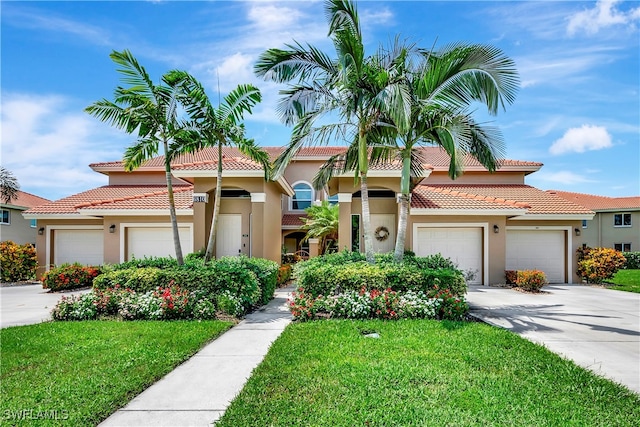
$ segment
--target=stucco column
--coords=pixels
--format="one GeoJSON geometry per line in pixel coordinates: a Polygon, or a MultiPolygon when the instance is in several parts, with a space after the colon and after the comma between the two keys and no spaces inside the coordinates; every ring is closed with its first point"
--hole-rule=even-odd
{"type": "Polygon", "coordinates": [[[315,238],[310,238],[309,241],[309,257],[311,258],[319,256],[320,251],[319,244],[319,239],[315,238]]]}
{"type": "Polygon", "coordinates": [[[264,220],[265,213],[264,210],[266,198],[266,193],[251,193],[251,224],[250,239],[251,249],[250,256],[255,257],[265,257],[265,250],[264,245],[265,241],[264,237],[265,233],[264,220]]]}
{"type": "Polygon", "coordinates": [[[194,227],[193,234],[193,247],[195,251],[206,248],[210,225],[206,217],[206,209],[208,203],[213,203],[213,198],[209,201],[209,193],[193,193],[193,221],[194,227]]]}
{"type": "Polygon", "coordinates": [[[351,225],[352,203],[352,193],[338,193],[339,213],[338,247],[339,252],[345,249],[350,251],[352,246],[351,239],[351,225]]]}

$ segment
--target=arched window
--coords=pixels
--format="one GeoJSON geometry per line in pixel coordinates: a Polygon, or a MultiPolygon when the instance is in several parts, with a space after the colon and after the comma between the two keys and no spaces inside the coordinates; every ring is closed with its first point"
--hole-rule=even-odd
{"type": "Polygon", "coordinates": [[[291,203],[290,210],[303,210],[311,206],[313,199],[313,191],[312,187],[308,184],[304,182],[298,182],[293,187],[295,194],[291,199],[291,203]]]}

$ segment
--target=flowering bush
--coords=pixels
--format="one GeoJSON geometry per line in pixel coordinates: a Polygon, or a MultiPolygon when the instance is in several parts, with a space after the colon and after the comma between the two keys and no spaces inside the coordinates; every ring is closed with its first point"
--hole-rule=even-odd
{"type": "Polygon", "coordinates": [[[517,273],[519,273],[515,270],[505,270],[505,274],[506,284],[511,285],[515,285],[517,280],[517,273]]]}
{"type": "Polygon", "coordinates": [[[537,270],[525,270],[517,272],[517,277],[516,284],[518,287],[528,291],[534,292],[538,292],[542,287],[548,283],[545,273],[541,271],[537,270]]]}
{"type": "Polygon", "coordinates": [[[290,280],[292,273],[292,269],[291,265],[287,264],[288,265],[282,265],[280,268],[279,266],[277,282],[278,286],[284,285],[285,284],[290,280]]]}
{"type": "Polygon", "coordinates": [[[100,274],[100,269],[96,267],[83,266],[77,263],[72,264],[63,264],[57,267],[51,269],[45,273],[42,279],[42,285],[44,289],[49,289],[52,291],[71,289],[92,286],[93,279],[100,274]]]}
{"type": "Polygon", "coordinates": [[[92,293],[88,293],[80,295],[63,296],[51,312],[53,320],[64,320],[68,321],[79,320],[89,320],[96,319],[98,315],[98,306],[96,296],[92,293]]]}
{"type": "Polygon", "coordinates": [[[35,278],[37,266],[37,258],[35,249],[31,244],[19,245],[11,241],[4,241],[0,243],[0,274],[2,282],[13,282],[21,280],[27,280],[35,278]]]}
{"type": "MultiPolygon", "coordinates": [[[[216,317],[216,305],[206,292],[200,291],[190,292],[172,284],[166,287],[159,287],[154,290],[145,292],[136,292],[130,289],[118,286],[101,290],[96,288],[91,292],[80,296],[62,297],[53,310],[52,315],[55,320],[83,320],[94,319],[100,316],[118,316],[125,320],[212,319],[216,317]]],[[[231,293],[219,295],[218,301],[227,301],[219,309],[226,314],[238,315],[244,311],[239,299],[231,293]]]]}
{"type": "Polygon", "coordinates": [[[588,283],[600,283],[606,279],[611,278],[621,268],[625,265],[626,260],[622,253],[613,249],[607,248],[587,248],[578,249],[578,265],[577,272],[580,277],[588,283]]]}
{"type": "Polygon", "coordinates": [[[292,295],[289,304],[290,310],[295,319],[304,321],[320,318],[383,319],[424,318],[462,320],[468,311],[468,306],[462,297],[454,296],[448,289],[435,291],[432,297],[421,291],[410,290],[403,292],[395,291],[389,288],[381,291],[377,289],[367,290],[363,287],[359,291],[349,290],[336,295],[315,297],[300,287],[292,295]]]}
{"type": "Polygon", "coordinates": [[[225,314],[233,316],[237,316],[242,314],[243,310],[242,302],[238,297],[234,295],[229,291],[224,291],[216,296],[215,300],[219,311],[225,314]]]}
{"type": "Polygon", "coordinates": [[[621,254],[625,257],[626,261],[625,266],[624,264],[624,269],[640,269],[640,252],[624,252],[621,254]]]}

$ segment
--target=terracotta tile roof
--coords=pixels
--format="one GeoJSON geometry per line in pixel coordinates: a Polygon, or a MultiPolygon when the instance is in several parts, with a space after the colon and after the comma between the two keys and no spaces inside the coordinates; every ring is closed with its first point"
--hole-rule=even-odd
{"type": "Polygon", "coordinates": [[[303,221],[299,218],[307,218],[307,214],[284,214],[282,217],[282,226],[286,226],[290,227],[294,226],[296,227],[300,227],[303,225],[303,221]]]}
{"type": "MultiPolygon", "coordinates": [[[[217,169],[217,148],[206,148],[197,152],[179,156],[171,165],[175,170],[188,170],[217,169]]],[[[247,158],[237,149],[233,147],[223,147],[223,156],[225,163],[224,167],[228,170],[262,170],[261,166],[247,158]]],[[[447,171],[449,166],[449,158],[445,151],[438,147],[422,147],[424,163],[430,165],[436,170],[447,171]]],[[[316,147],[302,147],[295,157],[300,160],[307,158],[325,158],[345,152],[347,147],[327,146],[320,146],[316,147]]],[[[533,171],[541,167],[543,163],[505,159],[500,161],[501,168],[522,168],[533,171]]],[[[114,171],[123,169],[122,161],[112,161],[110,162],[94,163],[89,166],[96,170],[102,172],[114,171]]],[[[140,169],[155,170],[164,170],[164,156],[159,156],[144,162],[140,169]]],[[[466,170],[485,170],[472,156],[466,156],[463,162],[466,170]]],[[[283,150],[283,147],[262,147],[270,156],[273,161],[283,150]]],[[[382,165],[370,168],[374,170],[393,170],[400,169],[400,162],[394,162],[387,165],[382,165]]]]}
{"type": "Polygon", "coordinates": [[[22,191],[18,191],[17,198],[13,199],[8,203],[5,204],[3,200],[2,205],[10,205],[20,207],[28,208],[32,208],[44,204],[52,202],[47,199],[22,191]]]}
{"type": "Polygon", "coordinates": [[[434,186],[420,185],[414,190],[414,197],[412,197],[412,208],[443,209],[493,209],[500,208],[527,209],[527,214],[594,214],[591,210],[555,195],[524,184],[468,185],[447,184],[434,186]]]}
{"type": "MultiPolygon", "coordinates": [[[[29,209],[24,213],[45,215],[58,214],[80,214],[82,209],[168,209],[168,199],[166,187],[162,185],[136,185],[132,186],[122,185],[110,185],[97,188],[80,193],[52,202],[29,209]]],[[[192,186],[184,185],[174,185],[174,193],[176,209],[188,209],[192,207],[192,186]]]]}
{"type": "Polygon", "coordinates": [[[600,210],[633,209],[640,209],[640,196],[626,197],[611,197],[579,193],[554,190],[547,190],[547,193],[556,195],[570,201],[595,211],[600,210]]]}

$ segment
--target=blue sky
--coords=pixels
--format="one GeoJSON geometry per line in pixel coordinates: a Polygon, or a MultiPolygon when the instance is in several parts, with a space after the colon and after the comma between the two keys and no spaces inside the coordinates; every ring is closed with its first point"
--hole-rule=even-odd
{"type": "MultiPolygon", "coordinates": [[[[274,111],[280,86],[257,79],[252,72],[253,64],[261,51],[295,41],[310,43],[331,53],[322,2],[193,2],[161,1],[83,2],[69,1],[25,2],[1,1],[1,115],[2,137],[1,164],[15,174],[24,190],[53,200],[107,183],[107,178],[90,170],[88,163],[120,159],[125,149],[134,139],[83,113],[85,107],[101,98],[111,99],[119,78],[108,54],[113,50],[129,49],[157,82],[163,73],[173,68],[188,70],[208,88],[211,99],[217,99],[217,73],[222,93],[241,83],[253,83],[262,89],[264,100],[246,121],[249,135],[262,145],[281,146],[288,142],[290,129],[280,124],[274,111]]],[[[640,195],[640,2],[557,2],[553,1],[413,2],[378,1],[357,3],[369,54],[397,34],[426,48],[458,41],[494,44],[515,60],[522,81],[516,102],[491,120],[503,130],[507,145],[507,158],[543,162],[545,167],[528,177],[526,182],[541,189],[555,189],[613,196],[640,195]]],[[[487,119],[479,109],[478,118],[487,119]]]]}

